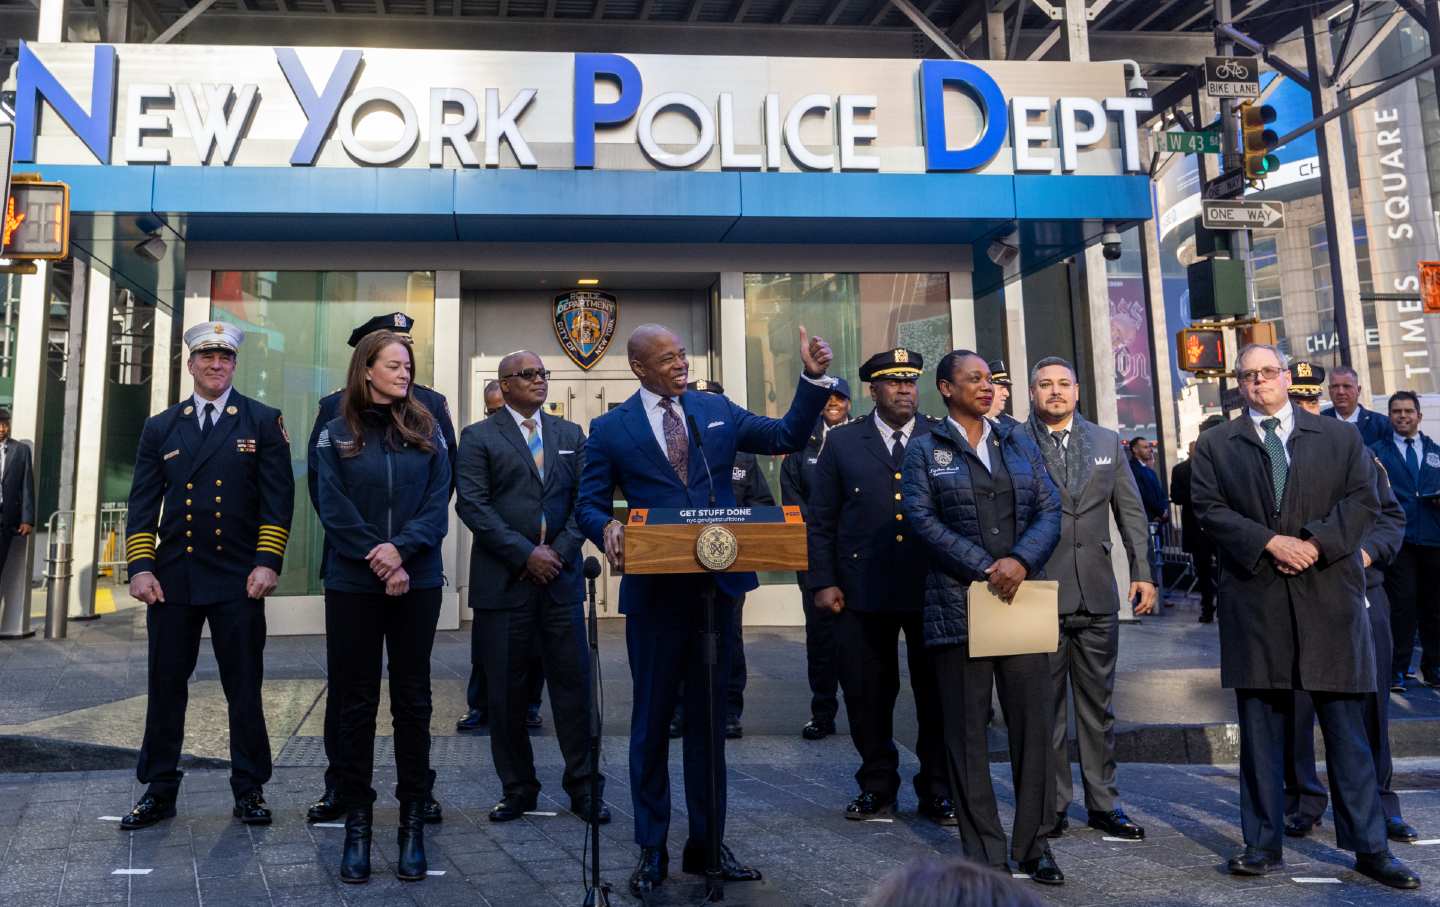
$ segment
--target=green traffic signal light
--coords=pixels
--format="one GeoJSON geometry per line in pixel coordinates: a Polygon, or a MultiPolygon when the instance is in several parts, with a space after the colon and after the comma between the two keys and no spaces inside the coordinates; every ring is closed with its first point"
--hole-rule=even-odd
{"type": "Polygon", "coordinates": [[[1250,182],[1262,180],[1280,167],[1278,157],[1270,153],[1277,146],[1279,137],[1275,131],[1265,127],[1277,120],[1277,113],[1271,105],[1257,105],[1252,102],[1243,102],[1239,108],[1242,137],[1242,147],[1244,151],[1244,175],[1250,182]]]}

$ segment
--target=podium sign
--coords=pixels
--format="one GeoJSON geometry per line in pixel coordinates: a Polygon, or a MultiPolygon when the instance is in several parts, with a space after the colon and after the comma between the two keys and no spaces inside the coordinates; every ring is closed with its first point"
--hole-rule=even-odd
{"type": "Polygon", "coordinates": [[[762,507],[631,509],[625,531],[625,572],[631,574],[666,574],[809,569],[806,529],[797,506],[762,507]]]}

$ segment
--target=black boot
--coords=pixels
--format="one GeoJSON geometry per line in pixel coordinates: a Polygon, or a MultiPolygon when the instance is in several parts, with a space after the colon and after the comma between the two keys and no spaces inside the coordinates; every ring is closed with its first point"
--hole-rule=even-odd
{"type": "Polygon", "coordinates": [[[373,813],[372,807],[367,807],[353,809],[347,814],[345,826],[345,840],[341,863],[340,878],[342,882],[354,884],[368,882],[371,872],[370,861],[373,813]]]}
{"type": "Polygon", "coordinates": [[[401,804],[397,842],[398,856],[396,867],[396,877],[403,881],[422,881],[427,875],[427,864],[424,846],[424,801],[411,801],[401,804]]]}

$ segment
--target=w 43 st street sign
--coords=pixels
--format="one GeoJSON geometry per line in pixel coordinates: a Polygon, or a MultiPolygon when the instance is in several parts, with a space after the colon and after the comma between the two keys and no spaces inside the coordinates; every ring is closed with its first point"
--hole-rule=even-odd
{"type": "Polygon", "coordinates": [[[1209,153],[1219,154],[1221,148],[1221,137],[1219,133],[1207,131],[1197,132],[1168,131],[1163,134],[1163,151],[1192,154],[1209,153]]]}
{"type": "Polygon", "coordinates": [[[1215,230],[1264,229],[1283,229],[1285,225],[1283,203],[1270,201],[1205,200],[1202,203],[1202,224],[1205,228],[1215,230]]]}

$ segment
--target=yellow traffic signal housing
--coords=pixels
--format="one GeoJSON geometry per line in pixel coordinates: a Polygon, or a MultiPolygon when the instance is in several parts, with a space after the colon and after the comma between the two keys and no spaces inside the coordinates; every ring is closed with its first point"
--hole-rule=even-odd
{"type": "Polygon", "coordinates": [[[1244,153],[1244,177],[1251,183],[1260,182],[1280,167],[1278,157],[1271,153],[1278,144],[1278,136],[1275,131],[1266,127],[1277,120],[1276,110],[1270,105],[1258,105],[1247,100],[1239,105],[1242,142],[1244,153]]]}
{"type": "Polygon", "coordinates": [[[0,257],[12,260],[62,260],[69,257],[70,219],[69,186],[60,182],[14,181],[10,187],[10,195],[0,213],[0,257]]]}

